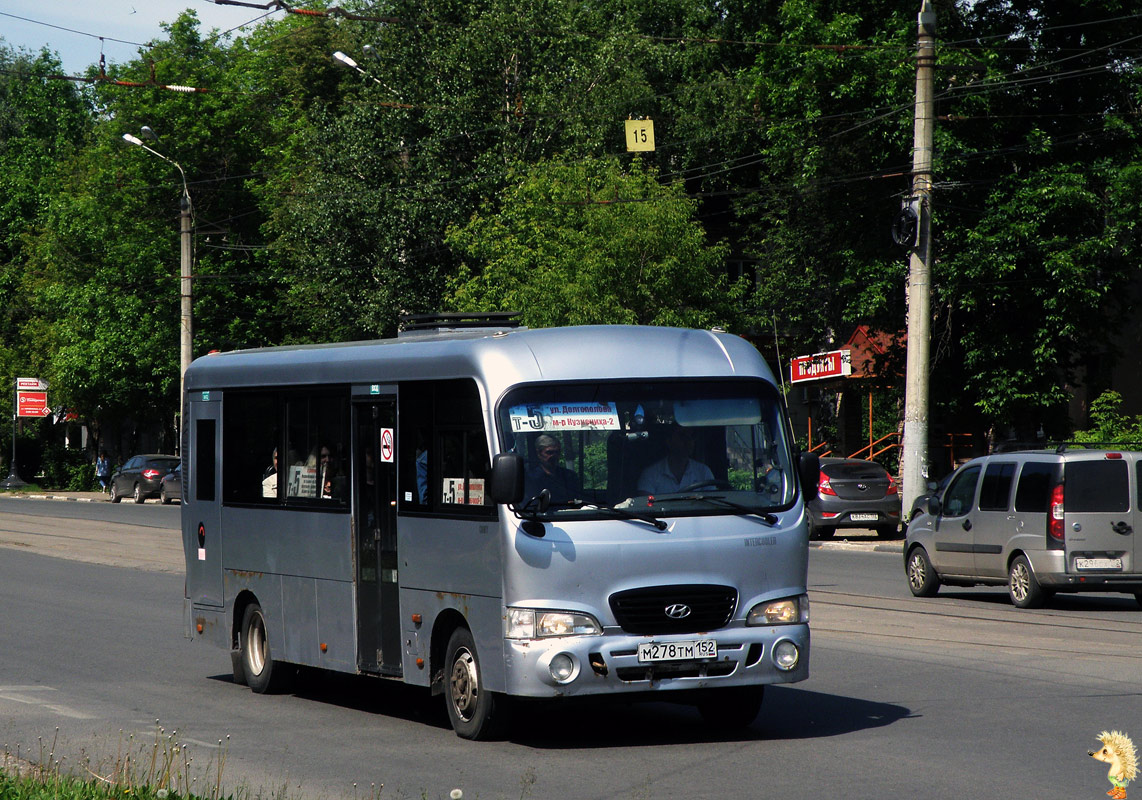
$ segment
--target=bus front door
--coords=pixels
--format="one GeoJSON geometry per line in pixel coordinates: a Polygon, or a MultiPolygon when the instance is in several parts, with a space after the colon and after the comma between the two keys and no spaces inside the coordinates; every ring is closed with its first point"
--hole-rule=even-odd
{"type": "Polygon", "coordinates": [[[396,407],[395,396],[354,404],[354,419],[356,482],[354,518],[356,522],[358,630],[358,666],[362,671],[399,676],[402,671],[399,611],[396,511],[396,450],[395,433],[396,407]]]}

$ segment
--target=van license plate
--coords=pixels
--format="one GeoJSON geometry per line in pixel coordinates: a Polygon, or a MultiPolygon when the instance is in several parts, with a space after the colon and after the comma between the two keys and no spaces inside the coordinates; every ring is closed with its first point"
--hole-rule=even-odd
{"type": "Polygon", "coordinates": [[[1122,562],[1121,558],[1075,558],[1075,568],[1078,570],[1101,570],[1122,569],[1122,562]]]}
{"type": "Polygon", "coordinates": [[[692,641],[660,642],[640,643],[638,649],[638,662],[682,661],[717,658],[717,645],[715,640],[709,639],[701,639],[692,641]]]}
{"type": "Polygon", "coordinates": [[[879,515],[876,513],[850,513],[850,521],[861,522],[874,522],[879,519],[879,515]]]}

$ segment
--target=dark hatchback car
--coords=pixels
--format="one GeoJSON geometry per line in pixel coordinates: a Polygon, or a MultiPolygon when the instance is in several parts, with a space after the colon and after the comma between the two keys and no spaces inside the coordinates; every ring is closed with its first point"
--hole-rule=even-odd
{"type": "Polygon", "coordinates": [[[110,495],[111,502],[117,503],[127,496],[131,496],[135,503],[143,503],[147,498],[159,496],[162,478],[173,470],[181,462],[177,456],[159,454],[133,455],[111,478],[110,495]]]}
{"type": "Polygon", "coordinates": [[[901,499],[896,481],[881,465],[867,460],[825,457],[820,459],[820,472],[817,497],[807,504],[812,538],[823,539],[831,538],[838,528],[862,528],[875,530],[880,539],[898,537],[901,520],[901,499]]]}
{"type": "Polygon", "coordinates": [[[182,486],[181,463],[179,463],[174,470],[163,477],[160,484],[159,497],[162,504],[170,504],[177,499],[181,504],[182,486]]]}

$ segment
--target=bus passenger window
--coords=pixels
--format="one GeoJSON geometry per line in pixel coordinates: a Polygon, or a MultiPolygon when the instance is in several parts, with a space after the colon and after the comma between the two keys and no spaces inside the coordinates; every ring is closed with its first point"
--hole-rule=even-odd
{"type": "Polygon", "coordinates": [[[274,451],[278,444],[280,429],[278,399],[270,392],[242,392],[234,391],[226,395],[224,407],[223,438],[223,500],[227,503],[277,503],[276,485],[272,479],[267,484],[274,451]]]}
{"type": "Polygon", "coordinates": [[[406,382],[400,386],[398,424],[401,428],[398,479],[401,510],[417,512],[435,511],[450,514],[486,514],[494,508],[484,489],[490,465],[479,393],[473,380],[448,380],[441,381],[406,382]]]}
{"type": "Polygon", "coordinates": [[[347,398],[340,395],[304,395],[289,398],[286,403],[286,420],[288,464],[283,477],[286,499],[322,501],[340,505],[347,504],[347,472],[342,460],[347,434],[348,407],[347,398]]]}

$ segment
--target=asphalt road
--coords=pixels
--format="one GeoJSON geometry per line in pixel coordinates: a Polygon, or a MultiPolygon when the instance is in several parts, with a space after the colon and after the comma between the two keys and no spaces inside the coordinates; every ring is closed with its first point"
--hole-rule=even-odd
{"type": "Polygon", "coordinates": [[[667,704],[547,704],[524,709],[507,741],[472,743],[454,737],[438,706],[415,689],[363,679],[305,674],[294,693],[260,697],[230,682],[228,655],[181,638],[182,571],[88,563],[36,554],[12,540],[65,537],[82,552],[101,538],[121,540],[119,559],[178,538],[158,515],[171,509],[104,505],[90,514],[114,516],[85,522],[77,504],[1,500],[0,522],[0,746],[39,758],[51,751],[73,769],[108,776],[123,770],[124,754],[135,750],[134,769],[144,768],[156,746],[156,731],[187,747],[198,792],[213,787],[222,758],[222,789],[310,798],[443,797],[460,787],[468,798],[787,798],[917,796],[940,798],[1033,796],[1039,798],[1105,797],[1107,769],[1086,756],[1100,730],[1116,728],[1142,736],[1142,611],[1125,596],[1059,597],[1047,610],[1017,611],[999,589],[945,591],[931,601],[912,598],[904,585],[900,554],[870,549],[814,548],[810,561],[813,642],[811,679],[791,687],[770,687],[762,714],[748,731],[728,736],[705,727],[693,709],[667,704]]]}

